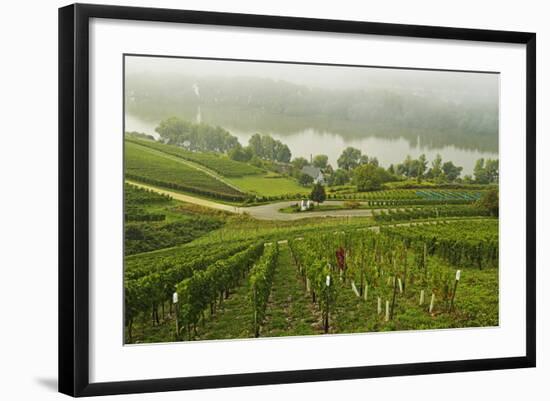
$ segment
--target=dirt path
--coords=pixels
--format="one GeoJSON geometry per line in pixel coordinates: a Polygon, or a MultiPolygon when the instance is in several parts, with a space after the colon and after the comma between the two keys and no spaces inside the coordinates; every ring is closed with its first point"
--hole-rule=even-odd
{"type": "Polygon", "coordinates": [[[198,330],[198,335],[196,339],[201,340],[245,338],[253,337],[252,324],[253,309],[249,297],[249,280],[247,276],[238,287],[233,289],[228,299],[225,299],[222,304],[217,309],[215,314],[211,316],[206,312],[207,317],[205,323],[198,330]]]}
{"type": "MultiPolygon", "coordinates": [[[[292,221],[308,218],[333,217],[365,217],[372,216],[373,211],[379,212],[382,211],[388,212],[388,209],[374,209],[318,211],[299,213],[283,213],[278,210],[282,209],[296,203],[296,201],[286,201],[273,203],[265,205],[246,207],[241,207],[224,204],[209,200],[164,189],[130,180],[125,180],[130,184],[162,194],[168,195],[177,200],[219,210],[226,211],[232,213],[241,214],[245,213],[259,220],[269,220],[292,221]]],[[[395,224],[398,226],[406,226],[410,225],[421,224],[421,222],[415,223],[403,223],[395,224]]],[[[342,204],[344,201],[325,201],[325,204],[342,204]]],[[[463,219],[452,219],[448,221],[470,220],[473,218],[465,218],[463,219]]],[[[372,227],[368,229],[378,228],[372,227]]]]}
{"type": "Polygon", "coordinates": [[[305,290],[292,260],[288,244],[279,244],[280,250],[278,259],[278,263],[273,281],[270,298],[266,311],[266,320],[261,330],[261,337],[270,337],[320,334],[320,318],[307,297],[305,290]]]}
{"type": "MultiPolygon", "coordinates": [[[[326,217],[367,216],[372,216],[372,210],[347,210],[325,211],[301,213],[283,213],[278,210],[282,209],[296,203],[296,201],[290,201],[278,202],[265,205],[246,207],[241,207],[224,204],[209,200],[168,190],[131,180],[125,181],[136,186],[170,196],[174,199],[198,205],[228,212],[241,214],[246,213],[255,218],[261,220],[297,220],[306,218],[321,217],[326,217]]],[[[327,204],[341,204],[341,201],[326,201],[327,204]]]]}

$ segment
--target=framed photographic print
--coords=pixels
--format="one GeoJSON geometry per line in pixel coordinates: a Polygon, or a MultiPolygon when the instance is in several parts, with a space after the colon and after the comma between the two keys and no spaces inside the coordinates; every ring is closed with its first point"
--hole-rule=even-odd
{"type": "Polygon", "coordinates": [[[535,360],[535,34],[531,33],[223,13],[77,4],[59,9],[59,390],[66,394],[81,396],[532,367],[535,360]]]}

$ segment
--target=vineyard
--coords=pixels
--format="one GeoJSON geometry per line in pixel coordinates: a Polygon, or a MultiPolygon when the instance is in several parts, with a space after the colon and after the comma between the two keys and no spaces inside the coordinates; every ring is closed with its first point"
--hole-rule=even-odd
{"type": "Polygon", "coordinates": [[[424,219],[430,219],[448,217],[464,217],[487,216],[489,213],[485,210],[468,205],[441,205],[437,206],[402,208],[389,209],[377,211],[373,211],[373,218],[378,222],[387,222],[424,219]]]}
{"type": "Polygon", "coordinates": [[[135,180],[141,182],[166,188],[189,192],[199,195],[230,201],[241,201],[245,198],[244,194],[232,187],[200,170],[195,169],[177,161],[157,155],[148,151],[142,146],[125,140],[125,175],[127,179],[135,180]]]}
{"type": "Polygon", "coordinates": [[[140,188],[130,184],[125,184],[124,190],[125,198],[125,244],[124,248],[125,256],[183,244],[194,240],[206,234],[223,226],[224,220],[218,216],[181,209],[170,197],[140,188]]]}
{"type": "Polygon", "coordinates": [[[498,325],[498,220],[482,219],[425,224],[373,227],[362,225],[336,224],[298,228],[290,227],[247,231],[242,222],[239,230],[223,229],[223,238],[215,233],[184,246],[133,256],[126,259],[125,285],[126,289],[126,342],[152,342],[313,334],[489,326],[498,325]]]}
{"type": "Polygon", "coordinates": [[[336,200],[357,200],[361,201],[368,206],[396,206],[419,205],[451,205],[470,204],[480,199],[484,191],[476,190],[427,189],[392,189],[388,190],[384,190],[360,193],[346,191],[329,193],[327,199],[336,200]]]}
{"type": "Polygon", "coordinates": [[[126,141],[135,144],[143,146],[189,161],[196,163],[209,169],[225,177],[240,177],[248,175],[263,174],[263,170],[245,163],[238,162],[216,153],[198,152],[192,152],[180,147],[170,145],[166,145],[159,142],[139,139],[130,137],[126,137],[126,141]]]}

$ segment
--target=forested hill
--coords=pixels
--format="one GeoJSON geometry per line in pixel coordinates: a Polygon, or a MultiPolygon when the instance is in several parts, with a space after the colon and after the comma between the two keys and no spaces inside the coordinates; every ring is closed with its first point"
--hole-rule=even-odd
{"type": "Polygon", "coordinates": [[[234,129],[269,132],[275,130],[281,134],[290,133],[309,128],[338,133],[348,138],[361,137],[368,135],[390,138],[403,137],[415,143],[419,136],[426,145],[437,146],[453,145],[464,148],[492,151],[498,150],[498,92],[489,88],[454,85],[444,90],[396,83],[383,88],[375,85],[358,89],[326,89],[261,78],[233,77],[196,77],[173,73],[156,74],[148,73],[133,73],[126,76],[126,112],[146,119],[158,120],[175,115],[190,119],[195,118],[199,110],[203,121],[234,129]]]}

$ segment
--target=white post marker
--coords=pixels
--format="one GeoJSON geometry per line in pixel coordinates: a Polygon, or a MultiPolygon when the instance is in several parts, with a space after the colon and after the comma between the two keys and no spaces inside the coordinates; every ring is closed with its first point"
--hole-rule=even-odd
{"type": "Polygon", "coordinates": [[[419,305],[423,305],[424,301],[425,294],[424,290],[421,290],[420,295],[419,305]]]}
{"type": "Polygon", "coordinates": [[[381,303],[381,298],[379,297],[377,297],[377,313],[379,316],[382,312],[381,303]]]}
{"type": "Polygon", "coordinates": [[[330,285],[331,279],[330,275],[327,275],[326,278],[326,286],[329,287],[330,285]]]}
{"type": "Polygon", "coordinates": [[[432,293],[430,304],[429,311],[429,313],[432,313],[434,305],[435,299],[435,293],[432,293]]]}
{"type": "Polygon", "coordinates": [[[402,282],[400,278],[398,278],[398,282],[399,292],[402,293],[403,291],[402,282]]]}
{"type": "Polygon", "coordinates": [[[386,300],[385,309],[385,320],[386,322],[389,321],[389,302],[390,301],[386,300]]]}
{"type": "Polygon", "coordinates": [[[177,307],[178,299],[178,293],[174,291],[172,299],[174,305],[176,305],[175,310],[175,322],[176,336],[176,340],[180,339],[179,338],[179,332],[178,313],[177,307]]]}
{"type": "Polygon", "coordinates": [[[452,311],[454,307],[454,302],[456,294],[457,288],[460,278],[461,270],[457,270],[456,273],[454,286],[453,288],[451,301],[449,311],[452,311]]]}
{"type": "Polygon", "coordinates": [[[310,293],[310,283],[309,278],[306,278],[306,288],[308,293],[310,293]]]}
{"type": "Polygon", "coordinates": [[[368,283],[365,283],[364,294],[364,300],[367,301],[368,297],[368,283]]]}

